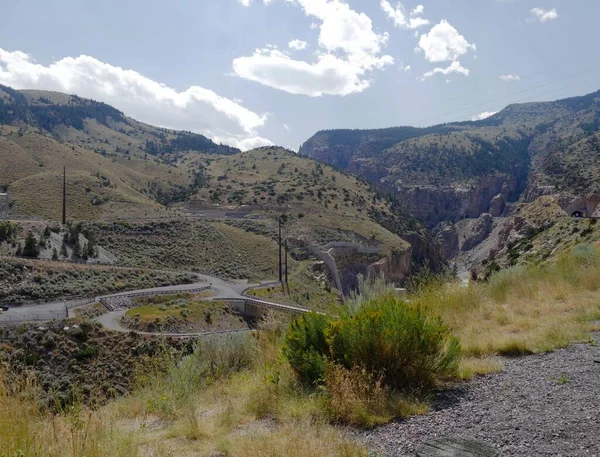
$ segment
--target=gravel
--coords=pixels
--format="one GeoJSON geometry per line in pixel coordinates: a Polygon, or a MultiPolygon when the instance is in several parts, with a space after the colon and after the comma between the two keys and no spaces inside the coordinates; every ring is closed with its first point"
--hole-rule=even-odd
{"type": "MultiPolygon", "coordinates": [[[[360,438],[376,455],[390,457],[415,456],[415,448],[425,441],[446,436],[458,436],[475,438],[491,445],[501,452],[501,456],[600,456],[600,364],[593,361],[600,360],[600,346],[585,344],[574,344],[567,348],[550,353],[503,360],[504,372],[478,377],[455,388],[438,394],[431,412],[426,415],[398,421],[360,434],[360,438]]],[[[598,340],[600,335],[593,335],[598,340]]]]}

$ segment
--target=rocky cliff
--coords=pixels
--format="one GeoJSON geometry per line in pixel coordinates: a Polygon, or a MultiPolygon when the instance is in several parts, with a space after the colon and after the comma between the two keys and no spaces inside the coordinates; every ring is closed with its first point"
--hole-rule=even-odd
{"type": "Polygon", "coordinates": [[[443,221],[457,222],[465,218],[477,218],[485,212],[497,218],[505,215],[510,204],[518,201],[531,202],[544,195],[554,195],[561,207],[570,215],[577,212],[587,216],[599,214],[600,190],[600,91],[585,96],[550,102],[512,105],[484,121],[453,123],[421,129],[406,127],[377,130],[343,130],[319,132],[301,147],[300,154],[331,163],[363,177],[376,185],[394,193],[409,211],[431,229],[443,221]]]}

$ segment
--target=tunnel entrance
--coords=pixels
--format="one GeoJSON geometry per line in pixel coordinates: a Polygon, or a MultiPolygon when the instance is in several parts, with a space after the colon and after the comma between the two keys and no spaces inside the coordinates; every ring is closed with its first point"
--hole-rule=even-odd
{"type": "Polygon", "coordinates": [[[581,211],[575,211],[572,213],[572,217],[579,218],[583,218],[584,216],[583,217],[583,212],[581,211]]]}

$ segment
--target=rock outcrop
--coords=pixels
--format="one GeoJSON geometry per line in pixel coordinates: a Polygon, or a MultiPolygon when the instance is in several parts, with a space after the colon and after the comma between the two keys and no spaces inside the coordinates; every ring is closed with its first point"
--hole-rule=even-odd
{"type": "Polygon", "coordinates": [[[446,221],[457,222],[462,219],[469,218],[476,218],[483,213],[492,211],[499,216],[504,210],[506,203],[509,199],[518,197],[519,182],[515,176],[483,176],[473,185],[466,187],[397,186],[395,190],[412,214],[430,228],[435,227],[438,223],[446,221]]]}
{"type": "Polygon", "coordinates": [[[459,251],[459,236],[456,227],[451,222],[446,222],[438,225],[433,231],[436,241],[440,248],[441,257],[445,261],[452,259],[459,251]]]}

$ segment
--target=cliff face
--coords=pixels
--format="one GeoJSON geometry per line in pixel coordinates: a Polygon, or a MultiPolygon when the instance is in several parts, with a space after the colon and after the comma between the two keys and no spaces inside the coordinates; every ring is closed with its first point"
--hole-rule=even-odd
{"type": "Polygon", "coordinates": [[[438,187],[400,186],[396,187],[396,192],[407,208],[417,219],[422,220],[425,225],[431,228],[444,221],[456,222],[466,218],[476,218],[486,212],[495,212],[496,217],[500,216],[506,202],[516,196],[519,184],[516,176],[481,176],[475,184],[467,187],[452,187],[448,186],[438,187]]]}
{"type": "Polygon", "coordinates": [[[443,221],[457,222],[466,217],[477,218],[485,212],[497,217],[505,216],[508,203],[519,201],[531,202],[543,195],[554,195],[569,216],[576,211],[588,216],[599,214],[600,190],[600,91],[585,96],[550,102],[512,105],[484,121],[458,123],[419,129],[406,127],[378,130],[343,130],[319,132],[302,146],[300,154],[330,163],[342,168],[394,193],[411,213],[431,229],[443,221]]]}
{"type": "Polygon", "coordinates": [[[357,275],[360,274],[365,277],[373,279],[382,275],[389,281],[401,286],[412,271],[412,250],[408,249],[402,252],[395,253],[390,256],[374,261],[372,256],[367,255],[356,252],[341,254],[336,255],[336,262],[338,271],[342,286],[342,290],[345,295],[358,288],[358,280],[357,275]]]}

